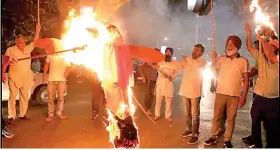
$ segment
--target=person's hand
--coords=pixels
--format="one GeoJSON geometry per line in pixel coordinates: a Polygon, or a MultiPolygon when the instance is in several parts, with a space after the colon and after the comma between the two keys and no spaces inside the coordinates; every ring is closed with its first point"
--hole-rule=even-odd
{"type": "Polygon", "coordinates": [[[246,101],[246,96],[242,96],[239,100],[238,104],[238,108],[241,108],[245,105],[246,101]]]}
{"type": "Polygon", "coordinates": [[[155,69],[159,69],[160,68],[159,65],[153,65],[151,66],[155,69]]]}
{"type": "Polygon", "coordinates": [[[247,22],[245,25],[245,32],[246,30],[247,34],[250,34],[251,32],[251,28],[249,24],[247,22]]]}
{"type": "Polygon", "coordinates": [[[5,73],[2,73],[2,82],[5,83],[6,83],[6,77],[5,73]]]}
{"type": "Polygon", "coordinates": [[[266,43],[266,39],[262,36],[257,35],[256,39],[260,41],[262,43],[266,43]]]}
{"type": "Polygon", "coordinates": [[[145,84],[147,83],[145,82],[147,82],[145,77],[142,77],[142,83],[145,84]]]}
{"type": "Polygon", "coordinates": [[[47,79],[46,75],[43,75],[42,80],[43,84],[47,84],[47,79]]]}
{"type": "Polygon", "coordinates": [[[183,58],[183,62],[187,62],[187,58],[189,57],[186,56],[182,56],[183,58]]]}
{"type": "Polygon", "coordinates": [[[168,77],[169,81],[172,81],[174,79],[172,77],[168,77]]]}
{"type": "Polygon", "coordinates": [[[213,93],[216,91],[216,88],[214,84],[211,84],[210,88],[210,92],[213,93]]]}
{"type": "Polygon", "coordinates": [[[40,32],[41,28],[40,22],[39,21],[36,25],[36,31],[39,32],[40,32]]]}
{"type": "Polygon", "coordinates": [[[269,44],[274,46],[278,48],[279,48],[279,41],[277,40],[270,39],[269,44]]]}
{"type": "Polygon", "coordinates": [[[212,53],[212,61],[216,61],[217,57],[217,54],[215,50],[213,50],[212,53]]]}

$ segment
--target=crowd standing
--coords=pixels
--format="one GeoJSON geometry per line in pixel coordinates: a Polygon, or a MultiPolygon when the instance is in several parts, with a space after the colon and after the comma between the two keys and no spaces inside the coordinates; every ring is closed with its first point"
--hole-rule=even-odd
{"type": "MultiPolygon", "coordinates": [[[[238,36],[233,35],[229,36],[225,42],[225,54],[217,58],[217,53],[213,50],[212,57],[212,70],[215,74],[215,80],[212,79],[210,91],[215,93],[215,97],[211,130],[209,138],[203,144],[208,145],[217,144],[217,140],[221,133],[224,133],[224,146],[227,148],[233,148],[231,140],[234,132],[235,120],[237,114],[237,110],[245,105],[247,98],[250,83],[248,78],[254,78],[253,87],[253,101],[251,111],[252,127],[250,136],[241,139],[250,147],[262,148],[261,128],[262,124],[266,132],[266,148],[280,148],[280,127],[279,79],[279,47],[278,38],[274,36],[268,41],[264,38],[258,36],[256,42],[252,43],[252,36],[250,25],[246,23],[245,28],[247,35],[247,42],[242,42],[238,36]],[[248,51],[256,62],[250,71],[248,59],[238,53],[242,43],[246,43],[248,51]],[[261,43],[263,53],[259,53],[258,43],[261,43]]],[[[201,71],[206,67],[206,62],[203,58],[203,54],[205,50],[202,44],[196,44],[193,49],[192,56],[184,56],[182,62],[171,60],[175,49],[168,47],[165,51],[165,60],[156,64],[149,62],[143,62],[138,68],[142,79],[142,83],[146,85],[147,89],[145,99],[145,105],[146,113],[152,116],[152,104],[155,98],[155,107],[154,118],[155,122],[161,118],[160,110],[163,98],[165,101],[165,119],[172,122],[172,102],[174,95],[174,85],[173,80],[177,77],[180,70],[184,71],[180,87],[179,94],[182,98],[186,117],[185,121],[186,127],[180,136],[184,138],[190,136],[189,144],[197,144],[199,140],[200,112],[200,103],[202,94],[203,78],[201,71]]],[[[8,123],[11,124],[15,121],[16,116],[15,101],[16,97],[20,92],[20,108],[19,119],[27,120],[31,119],[27,114],[29,95],[28,91],[32,84],[31,69],[30,60],[17,61],[17,59],[29,56],[39,39],[40,28],[40,24],[37,24],[35,37],[33,42],[28,45],[25,44],[25,34],[21,32],[16,35],[16,45],[8,48],[2,62],[2,82],[8,81],[10,92],[10,97],[8,103],[8,123]],[[7,81],[5,73],[8,65],[10,65],[7,81]]],[[[57,55],[48,56],[44,65],[43,82],[48,83],[48,114],[46,121],[52,121],[55,113],[57,117],[61,119],[67,118],[63,113],[64,97],[64,93],[66,89],[66,80],[71,68],[57,55]],[[54,103],[55,93],[57,93],[58,100],[56,112],[54,110],[54,103]]],[[[92,119],[96,119],[104,110],[106,103],[104,92],[100,82],[94,73],[93,85],[92,110],[92,119]]],[[[12,138],[15,135],[8,129],[2,115],[2,135],[8,138],[12,138]]],[[[63,49],[55,49],[58,51],[63,49]]]]}

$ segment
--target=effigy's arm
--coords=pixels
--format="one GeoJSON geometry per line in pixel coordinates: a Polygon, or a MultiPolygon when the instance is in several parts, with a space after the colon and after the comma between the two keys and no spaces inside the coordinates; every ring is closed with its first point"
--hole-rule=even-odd
{"type": "Polygon", "coordinates": [[[164,55],[160,52],[152,48],[145,47],[141,46],[127,45],[126,43],[126,45],[129,49],[132,59],[133,58],[141,59],[145,61],[155,63],[162,62],[164,59],[164,55]]]}

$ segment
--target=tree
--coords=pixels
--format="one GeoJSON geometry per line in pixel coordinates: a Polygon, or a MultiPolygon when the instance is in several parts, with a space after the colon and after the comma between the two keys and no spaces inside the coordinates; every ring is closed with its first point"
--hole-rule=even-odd
{"type": "MultiPolygon", "coordinates": [[[[7,48],[7,46],[11,46],[12,43],[13,45],[14,34],[15,30],[19,30],[27,32],[28,35],[32,35],[27,39],[31,41],[31,37],[34,35],[35,29],[36,24],[38,20],[37,17],[37,0],[3,0],[2,3],[2,11],[3,9],[2,16],[2,46],[3,48],[7,48]]],[[[53,30],[55,33],[57,26],[57,22],[59,19],[60,12],[57,5],[56,0],[52,0],[44,1],[46,0],[41,0],[40,3],[40,20],[42,28],[42,34],[40,35],[47,37],[51,35],[53,35],[52,32],[53,30]]]]}

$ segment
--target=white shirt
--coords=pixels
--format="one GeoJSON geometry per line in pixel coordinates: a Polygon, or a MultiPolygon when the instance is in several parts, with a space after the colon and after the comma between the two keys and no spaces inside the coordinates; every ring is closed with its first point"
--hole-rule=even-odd
{"type": "MultiPolygon", "coordinates": [[[[18,88],[22,87],[24,85],[28,84],[32,85],[33,82],[31,68],[31,59],[26,59],[28,60],[24,60],[17,62],[19,63],[14,63],[10,64],[8,75],[9,75],[9,78],[13,80],[18,88]]],[[[12,58],[18,59],[28,57],[30,57],[30,54],[34,48],[34,44],[33,43],[29,43],[31,44],[25,46],[24,51],[21,51],[17,46],[13,46],[8,48],[5,55],[6,55],[12,58]]]]}
{"type": "Polygon", "coordinates": [[[169,76],[173,78],[173,79],[177,77],[178,76],[178,72],[176,68],[174,67],[173,62],[161,62],[157,64],[160,66],[160,67],[158,71],[158,77],[156,82],[155,93],[158,96],[173,97],[174,92],[174,88],[173,81],[171,81],[167,78],[165,77],[163,73],[164,73],[169,76]]]}
{"type": "Polygon", "coordinates": [[[248,73],[249,65],[248,60],[245,58],[240,56],[232,59],[231,58],[226,56],[223,56],[218,59],[217,66],[218,71],[217,86],[216,93],[222,94],[224,95],[240,97],[241,91],[243,74],[246,73],[248,73]]]}
{"type": "Polygon", "coordinates": [[[180,88],[179,93],[179,95],[183,96],[187,98],[197,98],[201,96],[202,90],[202,73],[204,68],[206,64],[206,61],[201,57],[197,59],[194,59],[187,57],[187,62],[184,66],[184,71],[180,88]]]}
{"type": "Polygon", "coordinates": [[[66,78],[64,74],[68,65],[65,62],[63,58],[62,58],[58,55],[48,55],[46,61],[48,63],[50,63],[49,70],[49,77],[48,81],[66,81],[66,78]]]}

